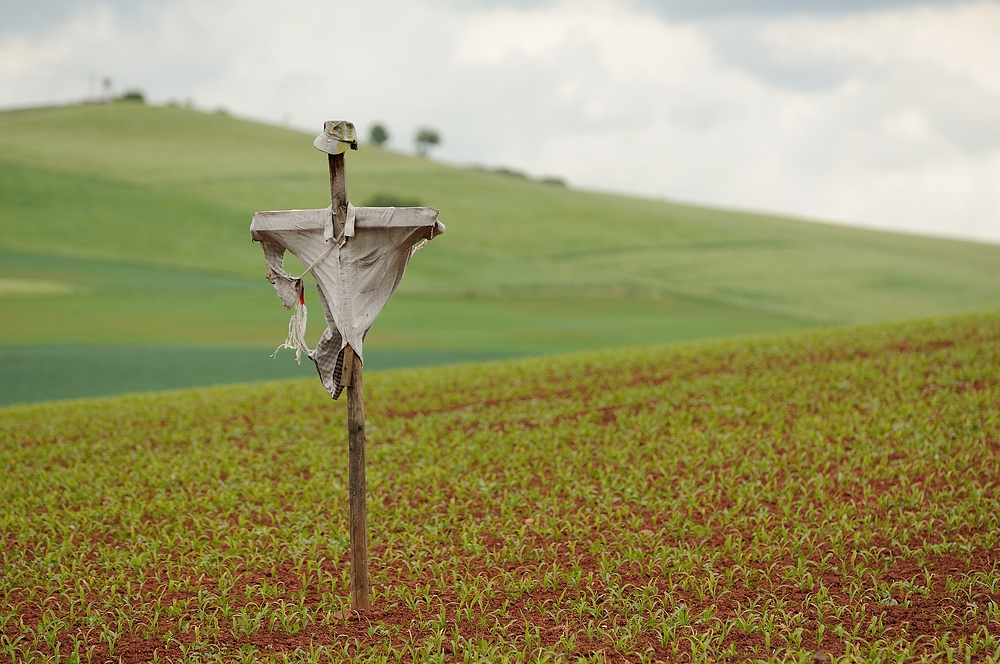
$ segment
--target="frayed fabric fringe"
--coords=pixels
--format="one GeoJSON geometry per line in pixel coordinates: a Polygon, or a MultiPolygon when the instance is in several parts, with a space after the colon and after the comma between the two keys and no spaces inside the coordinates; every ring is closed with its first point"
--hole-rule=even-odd
{"type": "Polygon", "coordinates": [[[296,304],[295,311],[291,318],[289,323],[287,339],[274,352],[270,357],[274,358],[282,348],[293,349],[296,351],[296,360],[300,365],[303,350],[308,356],[312,351],[306,346],[305,335],[306,331],[308,314],[306,305],[301,302],[296,304]]]}

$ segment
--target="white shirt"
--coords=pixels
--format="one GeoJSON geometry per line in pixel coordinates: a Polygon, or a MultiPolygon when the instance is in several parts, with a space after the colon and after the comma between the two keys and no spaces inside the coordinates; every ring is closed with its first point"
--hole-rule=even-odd
{"type": "Polygon", "coordinates": [[[353,207],[349,204],[347,222],[339,237],[334,238],[331,207],[321,210],[297,210],[255,213],[250,227],[252,239],[261,243],[270,270],[268,276],[287,309],[296,308],[285,347],[295,348],[299,358],[303,349],[315,363],[324,386],[335,399],[339,397],[345,347],[349,344],[363,363],[363,341],[372,324],[400,282],[411,256],[422,243],[444,232],[446,227],[438,220],[438,210],[428,207],[404,208],[353,207]],[[306,315],[302,277],[289,276],[282,267],[285,250],[297,256],[314,276],[328,326],[314,351],[306,347],[304,338],[306,315]]]}

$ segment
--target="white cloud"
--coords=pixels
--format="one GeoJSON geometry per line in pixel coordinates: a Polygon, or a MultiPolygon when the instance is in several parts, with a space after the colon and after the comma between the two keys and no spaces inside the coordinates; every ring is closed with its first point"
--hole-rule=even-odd
{"type": "Polygon", "coordinates": [[[1000,93],[1000,5],[987,2],[946,7],[922,7],[856,16],[820,19],[813,17],[802,17],[774,21],[763,25],[760,30],[763,40],[772,47],[793,52],[795,56],[831,59],[853,59],[868,67],[928,68],[964,80],[975,87],[1000,93]]]}
{"type": "Polygon", "coordinates": [[[108,6],[94,5],[46,31],[11,35],[0,43],[0,105],[18,105],[83,97],[91,76],[112,75],[121,87],[139,86],[157,100],[194,98],[202,107],[225,106],[238,113],[314,129],[329,115],[351,118],[363,129],[376,120],[386,121],[401,148],[418,125],[436,126],[445,136],[441,157],[461,163],[505,164],[539,174],[561,174],[577,185],[925,232],[1000,240],[1000,38],[1000,4],[994,2],[891,10],[852,15],[745,18],[679,23],[611,1],[564,2],[532,8],[465,9],[432,0],[278,3],[266,0],[168,0],[125,16],[108,6]]]}

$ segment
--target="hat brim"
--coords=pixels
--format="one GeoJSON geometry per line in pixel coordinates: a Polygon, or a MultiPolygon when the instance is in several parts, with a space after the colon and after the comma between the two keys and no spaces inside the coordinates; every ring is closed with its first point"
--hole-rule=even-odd
{"type": "Polygon", "coordinates": [[[314,141],[314,146],[319,150],[332,155],[342,154],[349,148],[357,151],[357,143],[353,141],[347,141],[338,139],[330,136],[324,132],[316,137],[314,141]]]}

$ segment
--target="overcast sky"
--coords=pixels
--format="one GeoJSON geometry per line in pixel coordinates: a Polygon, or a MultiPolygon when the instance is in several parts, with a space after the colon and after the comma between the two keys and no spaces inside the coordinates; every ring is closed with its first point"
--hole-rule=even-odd
{"type": "Polygon", "coordinates": [[[903,0],[771,0],[757,3],[735,0],[665,0],[542,2],[523,0],[303,1],[290,3],[261,0],[0,0],[0,107],[79,101],[94,93],[101,77],[111,77],[117,91],[140,87],[153,103],[193,100],[195,106],[318,132],[324,119],[352,119],[364,134],[375,120],[387,124],[395,150],[410,151],[416,127],[438,128],[445,140],[435,156],[452,163],[515,167],[535,175],[559,175],[575,186],[926,233],[1000,241],[1000,1],[921,3],[903,0]]]}

